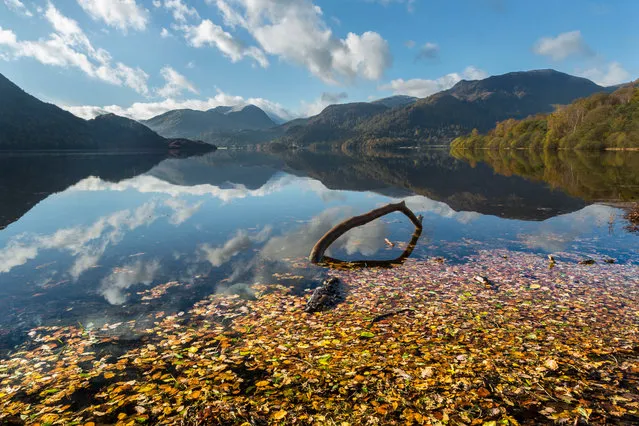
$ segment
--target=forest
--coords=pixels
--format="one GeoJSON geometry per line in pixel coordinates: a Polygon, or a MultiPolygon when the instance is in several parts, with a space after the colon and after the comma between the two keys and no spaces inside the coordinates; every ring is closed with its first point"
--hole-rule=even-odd
{"type": "Polygon", "coordinates": [[[520,120],[509,119],[498,123],[494,129],[483,135],[474,129],[471,134],[456,138],[451,145],[452,150],[469,149],[484,149],[499,150],[504,149],[559,150],[563,149],[592,150],[639,149],[639,81],[620,88],[612,93],[600,93],[578,100],[567,106],[558,106],[553,113],[536,115],[520,120]]]}

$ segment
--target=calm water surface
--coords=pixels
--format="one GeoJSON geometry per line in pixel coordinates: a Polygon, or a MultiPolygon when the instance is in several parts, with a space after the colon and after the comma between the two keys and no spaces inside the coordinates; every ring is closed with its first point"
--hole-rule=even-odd
{"type": "MultiPolygon", "coordinates": [[[[623,203],[637,201],[636,179],[616,178],[596,183],[609,199],[595,198],[571,185],[502,170],[493,163],[458,160],[443,152],[361,155],[300,152],[277,155],[239,151],[220,151],[201,157],[168,159],[148,154],[132,155],[0,155],[0,310],[0,349],[6,350],[22,340],[26,332],[34,326],[79,323],[88,327],[148,317],[155,312],[180,312],[208,294],[225,291],[244,293],[250,284],[296,277],[299,290],[316,285],[324,271],[304,262],[312,246],[331,226],[343,219],[390,202],[404,200],[412,210],[424,216],[424,232],[412,257],[442,256],[455,263],[483,249],[507,249],[549,254],[572,261],[581,257],[611,257],[622,263],[639,263],[639,235],[625,231],[623,203]],[[617,187],[625,189],[619,197],[617,187]]],[[[414,229],[405,217],[396,213],[347,234],[332,248],[331,256],[346,259],[390,259],[399,255],[414,229]],[[397,244],[391,248],[384,243],[385,237],[397,244]]],[[[637,158],[630,154],[618,164],[620,176],[627,176],[637,158]]],[[[572,179],[583,183],[582,177],[573,173],[572,179]]]]}

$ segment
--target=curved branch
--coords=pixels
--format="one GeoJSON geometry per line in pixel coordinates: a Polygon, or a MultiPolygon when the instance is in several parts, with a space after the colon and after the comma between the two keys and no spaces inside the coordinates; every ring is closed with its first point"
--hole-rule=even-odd
{"type": "MultiPolygon", "coordinates": [[[[413,237],[416,243],[422,230],[422,220],[421,216],[417,217],[406,205],[403,201],[395,204],[389,204],[383,207],[372,210],[365,214],[353,217],[340,223],[327,232],[316,244],[311,251],[309,258],[310,262],[315,264],[322,263],[325,259],[335,261],[337,259],[326,258],[323,253],[340,237],[351,229],[362,226],[378,218],[397,211],[405,214],[415,226],[416,230],[413,237]],[[418,234],[416,238],[415,234],[418,234]]],[[[411,254],[415,244],[409,244],[406,251],[409,251],[408,255],[402,258],[404,254],[398,258],[403,260],[411,254]]],[[[390,261],[370,261],[364,262],[371,265],[375,262],[384,262],[388,263],[390,261]]]]}

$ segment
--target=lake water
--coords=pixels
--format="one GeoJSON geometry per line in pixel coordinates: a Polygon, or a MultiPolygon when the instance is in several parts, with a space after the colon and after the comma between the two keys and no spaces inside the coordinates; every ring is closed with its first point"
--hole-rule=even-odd
{"type": "MultiPolygon", "coordinates": [[[[611,258],[620,263],[639,263],[639,235],[629,231],[622,207],[639,200],[638,155],[630,153],[598,158],[571,158],[568,169],[555,170],[537,157],[521,168],[521,158],[454,158],[442,151],[373,154],[290,152],[279,155],[244,151],[219,151],[198,158],[166,158],[149,154],[0,155],[0,311],[0,353],[21,342],[30,328],[40,325],[75,324],[91,327],[183,311],[208,294],[219,292],[247,292],[247,285],[283,280],[301,290],[317,285],[325,271],[305,261],[313,245],[334,223],[390,202],[404,200],[413,211],[423,215],[424,230],[412,258],[440,256],[451,262],[460,262],[484,249],[504,249],[549,255],[568,261],[611,258]]],[[[347,234],[332,247],[331,256],[343,259],[391,259],[400,255],[414,229],[402,214],[392,214],[347,234]]]]}

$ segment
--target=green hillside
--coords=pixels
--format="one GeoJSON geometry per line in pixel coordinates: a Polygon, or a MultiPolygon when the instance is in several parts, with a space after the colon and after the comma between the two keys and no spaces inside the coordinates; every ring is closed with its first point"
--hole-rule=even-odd
{"type": "Polygon", "coordinates": [[[546,115],[538,115],[519,120],[510,119],[499,123],[495,128],[483,136],[476,129],[469,135],[460,137],[454,140],[451,146],[453,150],[468,149],[517,149],[548,150],[566,149],[589,150],[624,149],[639,149],[639,81],[623,87],[610,94],[600,93],[576,101],[569,105],[557,108],[554,112],[546,115]]]}

